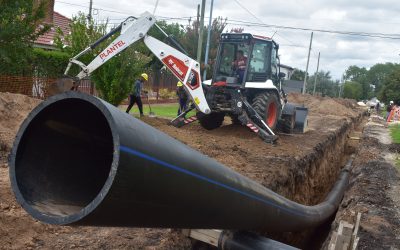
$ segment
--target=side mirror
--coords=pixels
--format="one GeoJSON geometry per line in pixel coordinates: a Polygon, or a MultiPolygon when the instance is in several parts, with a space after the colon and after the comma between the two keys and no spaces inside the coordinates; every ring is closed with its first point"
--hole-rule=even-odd
{"type": "Polygon", "coordinates": [[[287,75],[285,73],[281,72],[278,74],[279,79],[280,78],[283,78],[287,75]]]}

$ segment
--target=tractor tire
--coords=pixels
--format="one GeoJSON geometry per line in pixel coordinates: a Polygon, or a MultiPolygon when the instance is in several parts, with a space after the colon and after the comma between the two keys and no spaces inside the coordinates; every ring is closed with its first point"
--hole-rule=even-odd
{"type": "Polygon", "coordinates": [[[212,114],[204,115],[199,115],[198,118],[200,125],[204,128],[208,130],[212,130],[217,128],[221,126],[224,120],[225,113],[210,113],[212,114]]]}
{"type": "Polygon", "coordinates": [[[279,119],[281,115],[281,104],[278,97],[276,93],[271,91],[265,91],[256,95],[253,100],[252,106],[254,109],[261,117],[268,126],[273,130],[276,128],[279,119]]]}

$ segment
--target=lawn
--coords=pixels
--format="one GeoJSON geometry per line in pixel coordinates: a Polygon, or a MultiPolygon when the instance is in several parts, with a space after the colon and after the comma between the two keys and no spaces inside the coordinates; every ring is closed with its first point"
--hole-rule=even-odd
{"type": "MultiPolygon", "coordinates": [[[[393,142],[397,144],[400,144],[400,124],[396,124],[391,126],[390,127],[390,132],[393,142]]],[[[400,158],[398,153],[395,160],[396,164],[400,171],[400,158]]]]}
{"type": "Polygon", "coordinates": [[[400,124],[398,124],[390,126],[390,133],[394,143],[400,144],[400,124]]]}
{"type": "MultiPolygon", "coordinates": [[[[170,104],[155,104],[151,105],[151,109],[154,114],[158,117],[171,118],[175,118],[177,115],[178,108],[178,104],[177,103],[174,103],[170,104]]],[[[130,114],[137,116],[139,115],[139,111],[137,105],[134,105],[132,109],[130,110],[130,114]]],[[[143,103],[143,111],[145,115],[149,115],[150,110],[148,104],[143,103]]],[[[195,113],[196,112],[192,111],[190,112],[185,117],[189,117],[195,114],[195,113]]],[[[126,110],[126,105],[120,107],[121,110],[126,110]]]]}

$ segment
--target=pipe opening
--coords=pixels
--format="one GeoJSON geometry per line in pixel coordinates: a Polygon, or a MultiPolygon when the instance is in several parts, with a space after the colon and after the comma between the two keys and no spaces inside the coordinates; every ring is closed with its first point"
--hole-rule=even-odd
{"type": "Polygon", "coordinates": [[[90,102],[80,99],[65,99],[53,103],[46,107],[34,117],[22,135],[15,158],[15,175],[18,188],[25,202],[35,210],[47,216],[67,216],[75,214],[90,204],[100,192],[107,180],[111,169],[113,158],[113,137],[109,123],[100,109],[90,102]]]}

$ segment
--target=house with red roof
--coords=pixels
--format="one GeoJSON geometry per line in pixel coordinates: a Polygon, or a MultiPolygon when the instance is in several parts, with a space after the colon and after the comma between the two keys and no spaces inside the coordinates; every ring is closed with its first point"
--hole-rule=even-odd
{"type": "Polygon", "coordinates": [[[47,0],[45,8],[46,12],[45,17],[42,24],[47,24],[51,26],[50,30],[46,33],[40,36],[34,43],[34,47],[35,47],[53,50],[56,49],[54,42],[57,33],[57,29],[60,28],[65,35],[71,33],[69,25],[72,20],[64,16],[59,13],[54,11],[54,6],[55,0],[47,0]]]}

